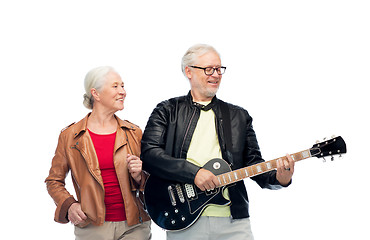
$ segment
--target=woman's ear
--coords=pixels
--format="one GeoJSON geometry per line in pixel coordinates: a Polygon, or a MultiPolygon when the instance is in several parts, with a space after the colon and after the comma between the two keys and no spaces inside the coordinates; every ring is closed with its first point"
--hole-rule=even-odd
{"type": "Polygon", "coordinates": [[[95,101],[99,101],[100,100],[99,93],[95,88],[93,88],[89,91],[91,91],[91,95],[93,96],[95,101]]]}

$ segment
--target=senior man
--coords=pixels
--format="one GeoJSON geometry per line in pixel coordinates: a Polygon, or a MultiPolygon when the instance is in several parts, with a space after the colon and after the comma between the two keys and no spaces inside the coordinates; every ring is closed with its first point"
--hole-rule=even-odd
{"type": "MultiPolygon", "coordinates": [[[[252,126],[252,118],[244,108],[224,102],[216,97],[226,67],[222,65],[219,53],[211,45],[199,44],[189,48],[182,59],[182,71],[190,83],[191,89],[186,96],[176,97],[159,103],[150,116],[142,138],[142,153],[143,169],[155,177],[168,180],[194,184],[202,191],[213,190],[220,185],[219,179],[210,171],[202,167],[211,159],[217,158],[226,160],[232,170],[238,169],[263,162],[255,133],[252,126]]],[[[186,229],[179,231],[167,231],[167,239],[253,239],[249,217],[249,203],[246,189],[243,181],[238,181],[223,192],[224,197],[230,200],[232,204],[222,205],[212,204],[206,207],[196,222],[186,229]]],[[[262,188],[277,189],[288,186],[291,182],[294,169],[294,162],[288,154],[286,158],[277,160],[277,169],[252,177],[262,188]]]]}

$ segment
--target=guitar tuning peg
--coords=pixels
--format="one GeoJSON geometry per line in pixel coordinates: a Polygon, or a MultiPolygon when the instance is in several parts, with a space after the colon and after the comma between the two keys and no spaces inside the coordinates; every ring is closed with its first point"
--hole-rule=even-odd
{"type": "Polygon", "coordinates": [[[342,154],[339,154],[339,159],[342,160],[343,158],[342,154]]]}
{"type": "Polygon", "coordinates": [[[318,140],[316,140],[316,144],[317,144],[321,141],[318,140]]]}
{"type": "Polygon", "coordinates": [[[331,137],[333,139],[337,136],[333,134],[331,137]]]}
{"type": "Polygon", "coordinates": [[[327,138],[325,137],[323,138],[324,142],[327,138]]]}
{"type": "Polygon", "coordinates": [[[334,161],[334,156],[331,156],[331,161],[334,161]]]}
{"type": "Polygon", "coordinates": [[[325,157],[323,157],[323,161],[325,164],[326,160],[325,157]]]}

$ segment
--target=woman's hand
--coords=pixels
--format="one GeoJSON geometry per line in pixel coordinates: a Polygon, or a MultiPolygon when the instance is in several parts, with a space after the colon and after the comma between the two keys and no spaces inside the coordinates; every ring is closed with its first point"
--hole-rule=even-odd
{"type": "Polygon", "coordinates": [[[68,218],[71,223],[75,225],[77,225],[83,223],[87,218],[87,217],[84,212],[83,212],[81,208],[81,204],[79,203],[73,203],[68,210],[68,218]]]}
{"type": "Polygon", "coordinates": [[[139,185],[141,181],[142,163],[142,162],[140,158],[134,155],[132,155],[128,154],[127,159],[127,166],[128,170],[132,177],[139,185]]]}

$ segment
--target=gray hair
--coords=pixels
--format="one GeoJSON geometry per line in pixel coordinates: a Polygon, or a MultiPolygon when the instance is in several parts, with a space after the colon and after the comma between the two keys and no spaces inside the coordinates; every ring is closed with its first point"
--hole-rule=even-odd
{"type": "Polygon", "coordinates": [[[186,78],[185,67],[188,66],[195,65],[197,62],[197,58],[209,52],[215,52],[219,57],[220,55],[216,50],[215,48],[209,45],[205,44],[198,44],[194,45],[187,50],[182,59],[181,65],[182,71],[186,78]]]}
{"type": "Polygon", "coordinates": [[[98,91],[100,91],[104,84],[106,79],[106,76],[111,72],[116,72],[112,67],[108,66],[100,66],[102,67],[97,67],[90,70],[86,75],[84,81],[85,94],[83,96],[84,100],[83,101],[84,106],[89,109],[93,109],[94,99],[94,98],[91,93],[91,89],[94,88],[98,91]]]}

